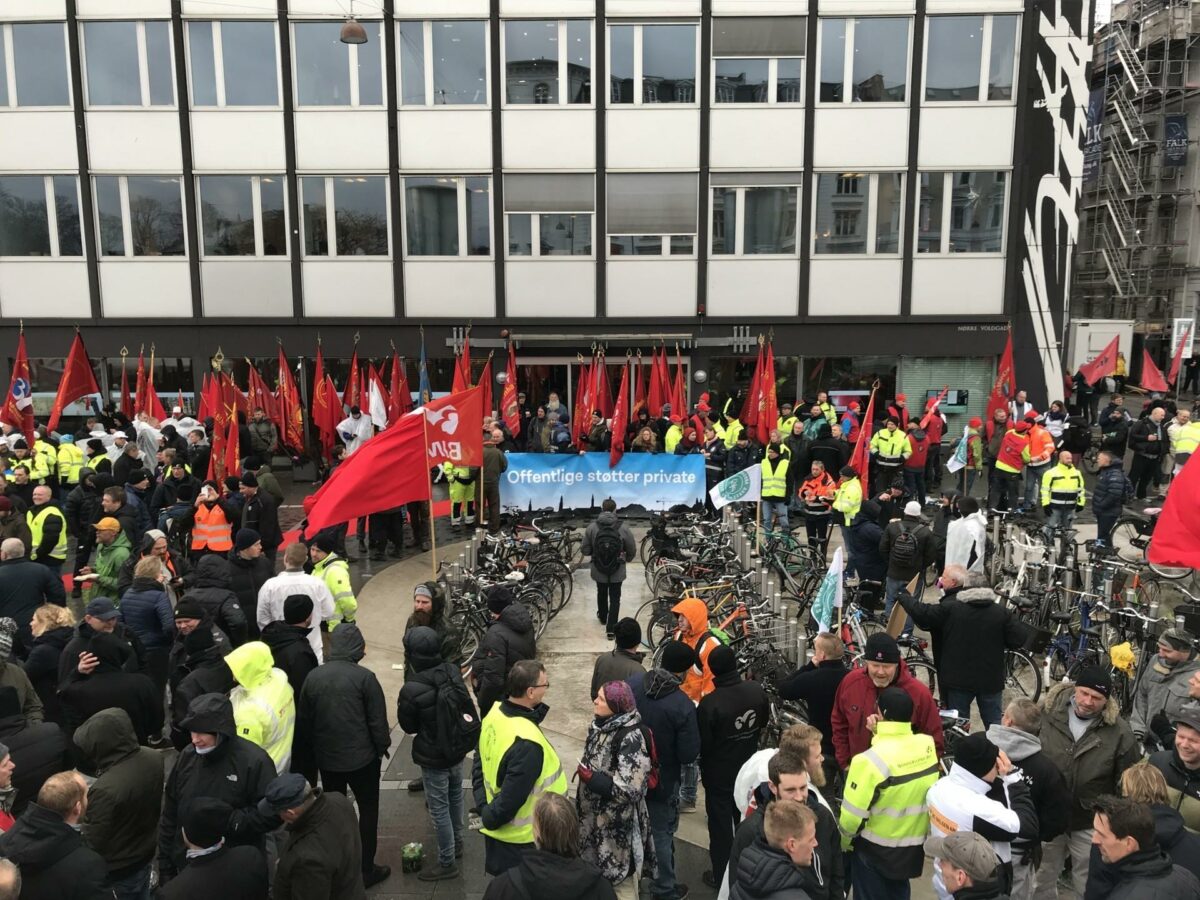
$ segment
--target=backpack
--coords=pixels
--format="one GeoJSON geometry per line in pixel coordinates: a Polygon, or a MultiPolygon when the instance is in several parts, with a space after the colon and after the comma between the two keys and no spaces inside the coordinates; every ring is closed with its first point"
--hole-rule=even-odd
{"type": "Polygon", "coordinates": [[[646,783],[647,792],[656,789],[660,781],[660,765],[653,733],[650,728],[643,724],[628,726],[618,731],[614,736],[612,743],[612,757],[610,769],[615,772],[617,768],[619,750],[627,733],[636,730],[641,731],[646,747],[650,762],[650,768],[646,783]]]}
{"type": "Polygon", "coordinates": [[[920,545],[915,532],[907,529],[905,523],[901,523],[899,532],[892,545],[890,556],[890,563],[894,566],[901,568],[919,567],[920,555],[920,545]]]}
{"type": "Polygon", "coordinates": [[[481,725],[476,708],[463,682],[448,675],[437,688],[435,704],[436,734],[436,746],[450,758],[462,758],[475,749],[479,740],[481,725]]]}
{"type": "Polygon", "coordinates": [[[597,534],[593,542],[592,563],[601,574],[608,576],[614,575],[619,569],[624,559],[624,544],[620,532],[620,526],[609,523],[598,524],[597,534]]]}

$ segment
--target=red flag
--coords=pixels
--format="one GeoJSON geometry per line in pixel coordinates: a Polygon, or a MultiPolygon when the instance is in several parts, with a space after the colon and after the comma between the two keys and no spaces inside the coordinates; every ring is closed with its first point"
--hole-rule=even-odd
{"type": "Polygon", "coordinates": [[[482,389],[483,407],[485,417],[493,415],[494,409],[493,405],[492,368],[492,355],[489,353],[479,379],[478,387],[482,389]]]}
{"type": "Polygon", "coordinates": [[[1191,327],[1189,326],[1182,335],[1174,353],[1167,379],[1171,384],[1175,384],[1180,370],[1184,348],[1191,344],[1191,327]]]}
{"type": "Polygon", "coordinates": [[[1154,362],[1148,351],[1144,347],[1141,380],[1141,387],[1149,391],[1165,393],[1169,392],[1169,386],[1163,375],[1154,362]]]}
{"type": "Polygon", "coordinates": [[[325,376],[325,372],[323,356],[321,344],[319,342],[315,359],[312,387],[313,395],[315,397],[318,389],[324,382],[325,376]]]}
{"type": "Polygon", "coordinates": [[[1101,378],[1112,374],[1116,366],[1117,355],[1119,348],[1119,336],[1115,336],[1097,357],[1080,367],[1080,371],[1084,376],[1089,385],[1093,384],[1101,378]]]}
{"type": "Polygon", "coordinates": [[[239,430],[237,418],[233,417],[229,419],[224,451],[224,477],[235,476],[240,476],[241,472],[239,445],[239,430]]]}
{"type": "Polygon", "coordinates": [[[574,420],[572,427],[572,435],[573,443],[579,445],[586,430],[586,423],[590,421],[590,411],[593,379],[591,366],[585,363],[580,363],[579,379],[575,405],[574,420]]]}
{"type": "Polygon", "coordinates": [[[17,352],[11,375],[10,387],[0,411],[0,421],[6,423],[23,434],[31,454],[35,440],[31,374],[23,332],[19,336],[17,352]]]}
{"type": "Polygon", "coordinates": [[[1163,566],[1200,568],[1200,463],[1191,462],[1200,454],[1193,455],[1172,482],[1153,532],[1147,555],[1150,562],[1163,566]]]}
{"type": "Polygon", "coordinates": [[[682,362],[678,347],[676,347],[676,367],[674,384],[672,390],[672,402],[673,412],[677,413],[683,419],[687,418],[686,383],[682,362]]]}
{"type": "Polygon", "coordinates": [[[517,370],[515,351],[515,345],[510,342],[508,348],[508,357],[506,369],[506,379],[501,396],[501,415],[510,433],[514,437],[519,436],[521,429],[521,411],[518,405],[517,370]]]}
{"type": "Polygon", "coordinates": [[[215,481],[219,485],[223,486],[225,471],[226,426],[224,421],[218,421],[215,416],[211,443],[208,472],[204,474],[207,479],[215,481]]]}
{"type": "Polygon", "coordinates": [[[219,414],[214,415],[214,420],[218,422],[223,426],[231,419],[236,421],[238,414],[248,415],[248,402],[244,393],[238,388],[229,374],[222,372],[220,376],[220,393],[221,401],[219,414]]]}
{"type": "Polygon", "coordinates": [[[985,422],[989,424],[994,421],[994,414],[997,409],[1008,410],[1009,401],[1015,394],[1015,378],[1013,364],[1013,349],[1011,329],[1010,329],[1004,350],[1001,356],[996,377],[987,405],[985,422]]]}
{"type": "Polygon", "coordinates": [[[625,435],[629,422],[629,367],[628,363],[622,367],[622,374],[611,422],[610,468],[616,466],[623,456],[625,435]]]}
{"type": "Polygon", "coordinates": [[[325,375],[322,381],[314,386],[314,391],[311,414],[313,425],[317,428],[322,449],[326,456],[330,454],[336,441],[336,425],[341,420],[342,406],[330,375],[325,375]]]}
{"type": "Polygon", "coordinates": [[[155,353],[152,345],[149,369],[147,373],[146,386],[147,407],[145,411],[155,420],[160,422],[167,418],[167,413],[154,386],[155,358],[155,353]]]}
{"type": "Polygon", "coordinates": [[[75,337],[67,358],[47,426],[50,431],[57,429],[64,407],[88,395],[99,393],[99,388],[80,333],[76,332],[75,337]]]}
{"type": "Polygon", "coordinates": [[[134,410],[135,414],[140,414],[147,411],[147,380],[144,354],[140,349],[136,375],[134,405],[134,410]]]}
{"type": "Polygon", "coordinates": [[[849,465],[855,469],[863,486],[864,493],[867,491],[870,455],[869,451],[874,422],[874,414],[875,390],[873,389],[869,399],[868,405],[861,421],[861,425],[857,441],[854,448],[849,465]]]}
{"type": "Polygon", "coordinates": [[[659,357],[657,348],[652,348],[652,358],[649,375],[650,379],[648,399],[648,408],[652,417],[656,418],[661,415],[661,407],[666,400],[659,375],[659,357]]]}
{"type": "Polygon", "coordinates": [[[376,436],[345,461],[313,496],[307,519],[309,536],[327,526],[395,507],[401,503],[428,498],[428,469],[449,460],[463,466],[481,465],[482,458],[483,385],[476,388],[436,399],[402,417],[395,426],[376,436]]]}
{"type": "Polygon", "coordinates": [[[739,420],[745,428],[757,426],[761,392],[763,381],[764,347],[760,342],[758,352],[758,356],[751,381],[739,415],[739,420]]]}
{"type": "Polygon", "coordinates": [[[930,422],[936,415],[941,402],[943,402],[948,393],[948,385],[945,385],[941,391],[931,404],[927,404],[927,411],[921,419],[919,425],[922,430],[927,430],[930,422]]]}
{"type": "Polygon", "coordinates": [[[611,418],[613,410],[613,401],[611,384],[608,372],[606,359],[601,356],[599,369],[597,371],[597,388],[596,401],[592,407],[600,409],[604,418],[611,418]]]}
{"type": "Polygon", "coordinates": [[[646,408],[647,401],[646,396],[646,390],[645,371],[640,350],[637,356],[637,378],[634,403],[632,411],[632,415],[636,417],[640,413],[641,409],[646,408]]]}
{"type": "MultiPolygon", "coordinates": [[[[664,405],[669,404],[673,406],[673,391],[670,376],[668,354],[664,346],[658,360],[658,376],[660,383],[660,391],[663,398],[664,405]]],[[[672,408],[672,413],[683,416],[684,411],[672,408]]]]}
{"type": "Polygon", "coordinates": [[[251,411],[262,408],[268,419],[281,428],[278,417],[278,412],[274,396],[254,364],[247,359],[248,370],[247,395],[247,401],[251,411]]]}
{"type": "Polygon", "coordinates": [[[356,345],[352,355],[346,388],[342,396],[342,405],[346,407],[357,406],[361,407],[361,386],[358,355],[356,345]]]}
{"type": "Polygon", "coordinates": [[[760,392],[761,396],[757,426],[757,432],[759,443],[766,445],[769,440],[770,431],[776,428],[778,420],[778,409],[773,348],[773,343],[767,345],[762,381],[760,383],[760,392]]]}
{"type": "Polygon", "coordinates": [[[304,431],[302,406],[298,388],[291,371],[284,349],[280,343],[278,354],[279,378],[278,398],[281,444],[299,454],[304,448],[304,431]]]}
{"type": "Polygon", "coordinates": [[[469,339],[469,334],[464,339],[462,352],[456,356],[452,387],[452,393],[458,393],[471,388],[471,365],[469,339]]]}
{"type": "Polygon", "coordinates": [[[367,401],[367,412],[372,421],[373,425],[381,429],[386,428],[388,424],[388,411],[389,399],[381,377],[373,363],[369,363],[366,375],[364,379],[364,394],[367,401]]]}
{"type": "Polygon", "coordinates": [[[184,408],[184,400],[181,387],[178,391],[176,405],[182,415],[184,408]]]}
{"type": "Polygon", "coordinates": [[[388,424],[392,425],[404,414],[413,408],[411,393],[406,377],[404,366],[395,349],[392,356],[388,398],[388,424]]]}
{"type": "Polygon", "coordinates": [[[132,419],[134,412],[134,403],[130,391],[125,359],[123,357],[122,362],[122,368],[121,385],[119,402],[120,410],[123,416],[128,419],[132,419]]]}
{"type": "Polygon", "coordinates": [[[197,418],[201,423],[208,415],[212,415],[208,400],[210,377],[206,372],[202,377],[202,383],[197,406],[197,418]]]}

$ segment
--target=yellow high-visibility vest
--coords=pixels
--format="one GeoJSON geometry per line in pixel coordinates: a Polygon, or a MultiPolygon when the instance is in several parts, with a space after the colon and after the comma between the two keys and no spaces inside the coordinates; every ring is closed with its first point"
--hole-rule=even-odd
{"type": "Polygon", "coordinates": [[[502,710],[502,705],[497,702],[483,720],[478,749],[480,756],[486,799],[490,803],[499,794],[501,786],[498,782],[499,766],[506,752],[518,738],[538,744],[542,748],[543,758],[542,768],[532,790],[512,820],[495,828],[483,828],[482,833],[505,843],[524,844],[533,843],[533,807],[542,794],[550,792],[566,796],[568,783],[557,754],[536,724],[524,716],[508,716],[502,710]]]}

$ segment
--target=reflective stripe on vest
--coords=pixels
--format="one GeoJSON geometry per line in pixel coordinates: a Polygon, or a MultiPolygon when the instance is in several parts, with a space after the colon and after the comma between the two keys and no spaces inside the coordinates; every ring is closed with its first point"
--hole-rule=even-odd
{"type": "Polygon", "coordinates": [[[876,458],[879,465],[887,467],[901,466],[903,459],[903,451],[907,443],[907,435],[902,431],[889,432],[885,430],[876,434],[872,441],[872,447],[877,450],[876,458]]]}
{"type": "Polygon", "coordinates": [[[761,494],[764,499],[782,499],[787,497],[786,475],[789,463],[787,459],[782,456],[775,461],[775,467],[772,472],[770,459],[764,459],[760,464],[762,476],[762,487],[761,494]]]}
{"type": "Polygon", "coordinates": [[[351,586],[347,560],[329,555],[314,566],[313,574],[320,578],[326,585],[333,597],[337,616],[329,621],[330,629],[343,622],[353,622],[357,608],[357,602],[351,586]]]}
{"type": "Polygon", "coordinates": [[[252,689],[239,685],[232,691],[230,696],[239,733],[245,738],[244,726],[238,720],[240,712],[244,721],[247,714],[254,716],[256,710],[265,722],[261,748],[271,757],[277,772],[283,773],[288,770],[291,759],[296,717],[294,692],[285,677],[274,677],[277,671],[283,676],[282,670],[273,669],[271,678],[264,684],[257,685],[252,689]]]}
{"type": "Polygon", "coordinates": [[[940,774],[934,743],[928,735],[912,734],[909,723],[881,722],[870,749],[853,758],[847,777],[847,786],[841,809],[841,829],[848,839],[856,836],[878,846],[892,848],[916,847],[922,844],[929,830],[926,794],[940,774]]]}
{"type": "Polygon", "coordinates": [[[49,555],[53,559],[65,560],[67,555],[67,527],[65,517],[61,511],[52,506],[47,506],[35,515],[31,511],[27,514],[31,537],[31,546],[35,552],[41,545],[46,519],[52,515],[62,519],[62,526],[55,546],[49,555]]]}
{"type": "Polygon", "coordinates": [[[519,738],[535,743],[542,747],[543,759],[542,768],[532,789],[512,820],[495,828],[483,828],[482,832],[496,840],[516,844],[532,843],[533,839],[533,807],[542,794],[550,792],[566,796],[568,783],[556,753],[536,724],[522,716],[507,716],[498,702],[482,721],[478,752],[480,756],[486,799],[490,804],[499,793],[501,786],[497,781],[499,767],[505,753],[519,738]]]}
{"type": "Polygon", "coordinates": [[[1068,469],[1060,464],[1046,473],[1043,477],[1041,489],[1041,497],[1043,506],[1075,507],[1079,504],[1080,493],[1083,489],[1083,481],[1081,473],[1074,468],[1068,469]]]}
{"type": "Polygon", "coordinates": [[[226,518],[224,512],[219,505],[215,504],[210,508],[202,503],[196,510],[192,533],[191,547],[194,551],[206,548],[215,551],[227,551],[233,548],[232,535],[232,526],[226,518]]]}
{"type": "Polygon", "coordinates": [[[84,464],[84,458],[82,450],[73,444],[64,444],[59,447],[57,455],[57,472],[60,482],[67,484],[77,484],[79,480],[79,473],[84,464]]]}

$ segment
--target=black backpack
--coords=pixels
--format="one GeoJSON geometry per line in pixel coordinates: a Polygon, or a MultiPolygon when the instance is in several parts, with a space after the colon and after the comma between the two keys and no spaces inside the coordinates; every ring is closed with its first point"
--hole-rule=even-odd
{"type": "Polygon", "coordinates": [[[593,542],[592,563],[601,574],[611,576],[617,572],[624,561],[624,543],[621,536],[619,524],[614,524],[606,522],[598,525],[596,537],[593,542]]]}
{"type": "Polygon", "coordinates": [[[649,727],[641,725],[631,725],[621,729],[614,735],[612,742],[612,756],[610,769],[614,774],[617,770],[619,751],[625,737],[629,732],[636,730],[641,731],[646,747],[650,762],[650,768],[646,782],[646,787],[648,791],[656,789],[660,781],[660,765],[653,733],[649,727]]]}
{"type": "Polygon", "coordinates": [[[464,757],[476,748],[480,735],[481,725],[476,708],[462,680],[447,672],[437,688],[435,708],[437,747],[451,759],[464,757]]]}
{"type": "Polygon", "coordinates": [[[920,545],[915,532],[907,529],[906,524],[902,522],[899,531],[892,545],[889,561],[893,566],[904,568],[919,567],[920,555],[920,545]]]}

